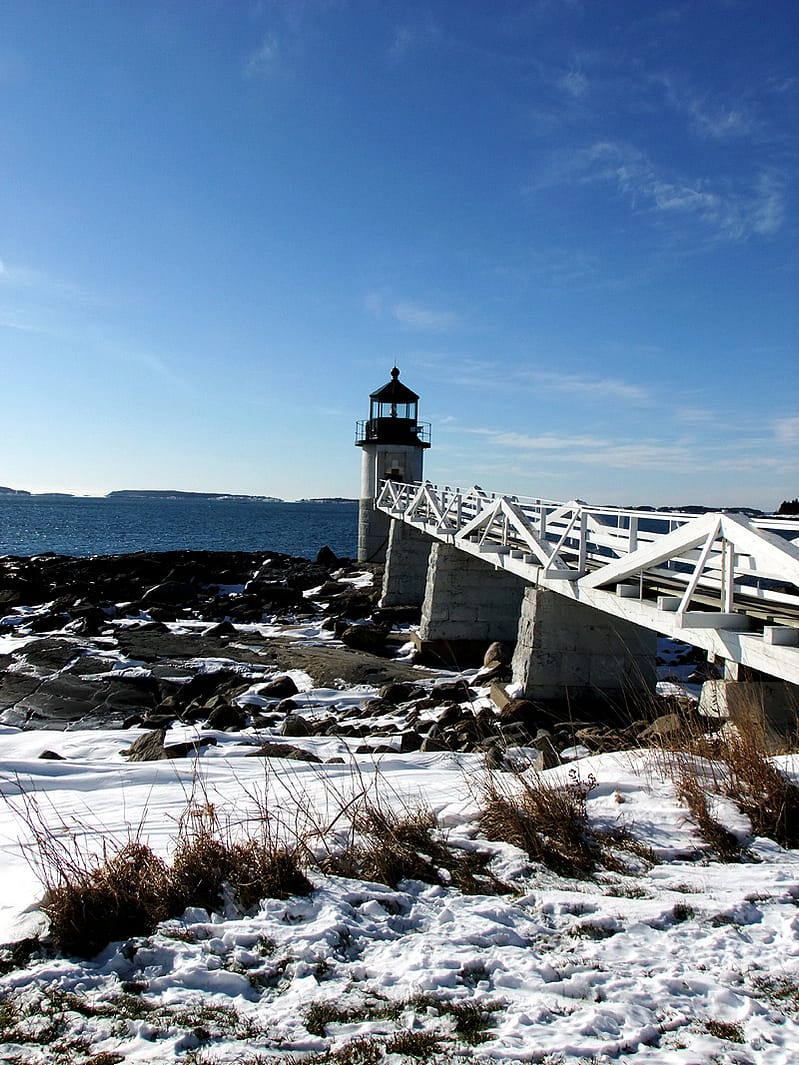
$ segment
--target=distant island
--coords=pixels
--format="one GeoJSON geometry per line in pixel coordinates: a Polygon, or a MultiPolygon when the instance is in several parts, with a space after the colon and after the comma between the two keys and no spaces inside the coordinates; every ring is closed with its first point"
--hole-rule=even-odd
{"type": "Polygon", "coordinates": [[[349,503],[354,504],[358,504],[358,499],[347,497],[313,497],[309,498],[303,498],[293,501],[299,503],[328,504],[349,503]]]}
{"type": "Polygon", "coordinates": [[[288,501],[278,497],[266,495],[252,495],[236,493],[208,492],[173,490],[154,490],[138,489],[114,490],[103,496],[94,497],[78,496],[72,493],[54,492],[33,493],[27,490],[0,486],[0,496],[24,497],[34,499],[70,499],[103,498],[113,500],[156,500],[179,499],[202,501],[232,501],[282,503],[288,502],[322,504],[358,503],[357,499],[344,497],[314,497],[288,501]]]}
{"type": "Polygon", "coordinates": [[[281,498],[272,496],[237,494],[214,492],[205,492],[170,490],[116,490],[108,493],[105,498],[114,499],[173,499],[171,498],[202,500],[233,500],[267,502],[284,502],[281,498]]]}

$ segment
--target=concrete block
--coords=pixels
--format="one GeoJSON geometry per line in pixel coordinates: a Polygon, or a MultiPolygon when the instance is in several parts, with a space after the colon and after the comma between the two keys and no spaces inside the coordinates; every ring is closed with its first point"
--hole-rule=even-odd
{"type": "Polygon", "coordinates": [[[750,681],[708,680],[703,683],[700,698],[699,709],[701,713],[729,720],[742,728],[755,732],[766,750],[775,753],[784,750],[789,743],[794,743],[799,729],[799,686],[781,681],[750,681]]]}

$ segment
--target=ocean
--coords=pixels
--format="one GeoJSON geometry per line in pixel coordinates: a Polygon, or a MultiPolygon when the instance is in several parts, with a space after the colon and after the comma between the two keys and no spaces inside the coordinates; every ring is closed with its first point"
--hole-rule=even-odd
{"type": "Polygon", "coordinates": [[[269,550],[313,559],[324,544],[341,557],[355,557],[357,550],[357,502],[262,502],[254,500],[155,498],[44,498],[0,495],[0,555],[30,556],[49,552],[80,557],[145,551],[192,550],[254,551],[269,550]]]}

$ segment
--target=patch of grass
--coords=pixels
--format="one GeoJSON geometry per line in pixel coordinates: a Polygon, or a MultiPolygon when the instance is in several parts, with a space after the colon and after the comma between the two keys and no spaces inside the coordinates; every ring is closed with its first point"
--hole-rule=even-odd
{"type": "MultiPolygon", "coordinates": [[[[49,918],[51,941],[60,952],[86,958],[94,956],[111,941],[151,935],[163,920],[179,916],[191,905],[218,912],[229,900],[247,911],[263,898],[285,899],[297,894],[308,894],[313,888],[300,866],[300,844],[290,847],[276,843],[269,833],[267,824],[261,824],[258,835],[235,840],[225,836],[211,806],[190,804],[181,823],[172,862],[166,863],[141,841],[129,841],[110,856],[106,850],[100,858],[83,855],[46,828],[34,803],[27,808],[27,818],[38,847],[38,870],[46,889],[42,908],[49,918]]],[[[175,926],[166,933],[176,939],[194,940],[193,933],[175,926]]]]}
{"type": "Polygon", "coordinates": [[[704,1022],[705,1029],[711,1036],[731,1042],[742,1044],[746,1042],[743,1028],[741,1024],[734,1022],[727,1022],[715,1019],[709,1019],[704,1022]]]}
{"type": "Polygon", "coordinates": [[[572,936],[599,941],[613,936],[617,934],[618,930],[596,922],[586,921],[571,926],[568,930],[568,934],[572,936]]]}
{"type": "Polygon", "coordinates": [[[466,894],[504,893],[510,890],[488,870],[491,854],[461,851],[447,844],[437,833],[437,822],[432,812],[423,807],[395,810],[376,802],[364,801],[352,820],[353,834],[346,846],[337,852],[329,854],[321,863],[323,871],[352,878],[372,881],[395,887],[403,880],[410,879],[455,887],[466,894]]]}
{"type": "Polygon", "coordinates": [[[695,917],[697,913],[690,904],[683,902],[677,902],[672,908],[672,917],[675,923],[683,923],[695,917]]]}
{"type": "Polygon", "coordinates": [[[586,807],[587,796],[597,782],[591,777],[584,783],[578,778],[576,770],[572,770],[569,784],[558,785],[547,782],[538,776],[529,775],[516,779],[516,792],[509,792],[505,784],[492,774],[485,785],[480,818],[481,831],[490,839],[503,840],[526,852],[532,860],[539,861],[563,876],[589,877],[600,864],[601,849],[589,825],[586,807]]]}
{"type": "Polygon", "coordinates": [[[706,839],[722,857],[726,853],[736,854],[732,840],[725,839],[726,830],[707,815],[705,793],[707,788],[731,799],[750,820],[754,835],[770,838],[785,848],[799,848],[799,786],[787,777],[772,761],[767,750],[762,707],[752,705],[738,717],[735,725],[727,725],[722,731],[708,735],[687,730],[681,738],[683,751],[663,749],[664,766],[691,809],[706,839]]]}
{"type": "Polygon", "coordinates": [[[702,837],[722,861],[732,861],[741,860],[742,848],[736,836],[711,815],[708,806],[706,789],[698,776],[692,758],[680,758],[676,782],[678,793],[689,809],[702,837]]]}
{"type": "Polygon", "coordinates": [[[752,984],[754,991],[779,1010],[795,1015],[799,1014],[799,977],[791,977],[784,975],[773,976],[769,974],[753,977],[752,984]]]}
{"type": "Polygon", "coordinates": [[[170,1025],[190,1030],[199,1041],[204,1042],[219,1039],[254,1039],[263,1034],[263,1029],[250,1018],[242,1017],[234,1007],[201,1002],[166,1015],[170,1025]]]}
{"type": "Polygon", "coordinates": [[[409,1030],[407,1031],[399,1032],[389,1038],[385,1045],[385,1049],[388,1054],[398,1054],[424,1061],[437,1060],[441,1047],[442,1039],[434,1033],[426,1031],[409,1030]]]}
{"type": "Polygon", "coordinates": [[[166,889],[168,882],[167,866],[143,843],[127,843],[120,851],[97,866],[83,869],[54,868],[42,908],[50,919],[50,934],[58,949],[65,953],[85,957],[95,956],[109,941],[153,933],[160,920],[168,916],[166,889]]]}
{"type": "Polygon", "coordinates": [[[207,803],[189,807],[181,824],[177,843],[169,872],[168,894],[170,912],[178,915],[190,905],[199,906],[212,912],[221,909],[225,886],[229,887],[236,901],[244,910],[248,910],[263,898],[288,898],[296,894],[308,894],[313,887],[300,868],[298,850],[279,845],[270,837],[267,823],[262,823],[260,835],[235,841],[227,838],[220,825],[214,807],[207,803]]]}
{"type": "Polygon", "coordinates": [[[484,1042],[489,1038],[487,1031],[491,1024],[491,1015],[503,1009],[500,1003],[491,1002],[478,1004],[470,1002],[447,1001],[438,1003],[440,1011],[447,1014],[455,1020],[455,1032],[464,1042],[474,1045],[484,1042]]]}

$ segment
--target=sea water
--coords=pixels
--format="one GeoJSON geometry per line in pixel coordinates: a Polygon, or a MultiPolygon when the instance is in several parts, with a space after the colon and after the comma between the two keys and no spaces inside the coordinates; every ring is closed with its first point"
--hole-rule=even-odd
{"type": "Polygon", "coordinates": [[[341,557],[355,557],[357,540],[357,503],[353,501],[317,502],[269,502],[252,499],[110,498],[9,496],[0,494],[0,555],[30,556],[49,552],[74,556],[106,555],[142,551],[194,550],[251,551],[269,550],[313,559],[324,544],[341,557]]]}

